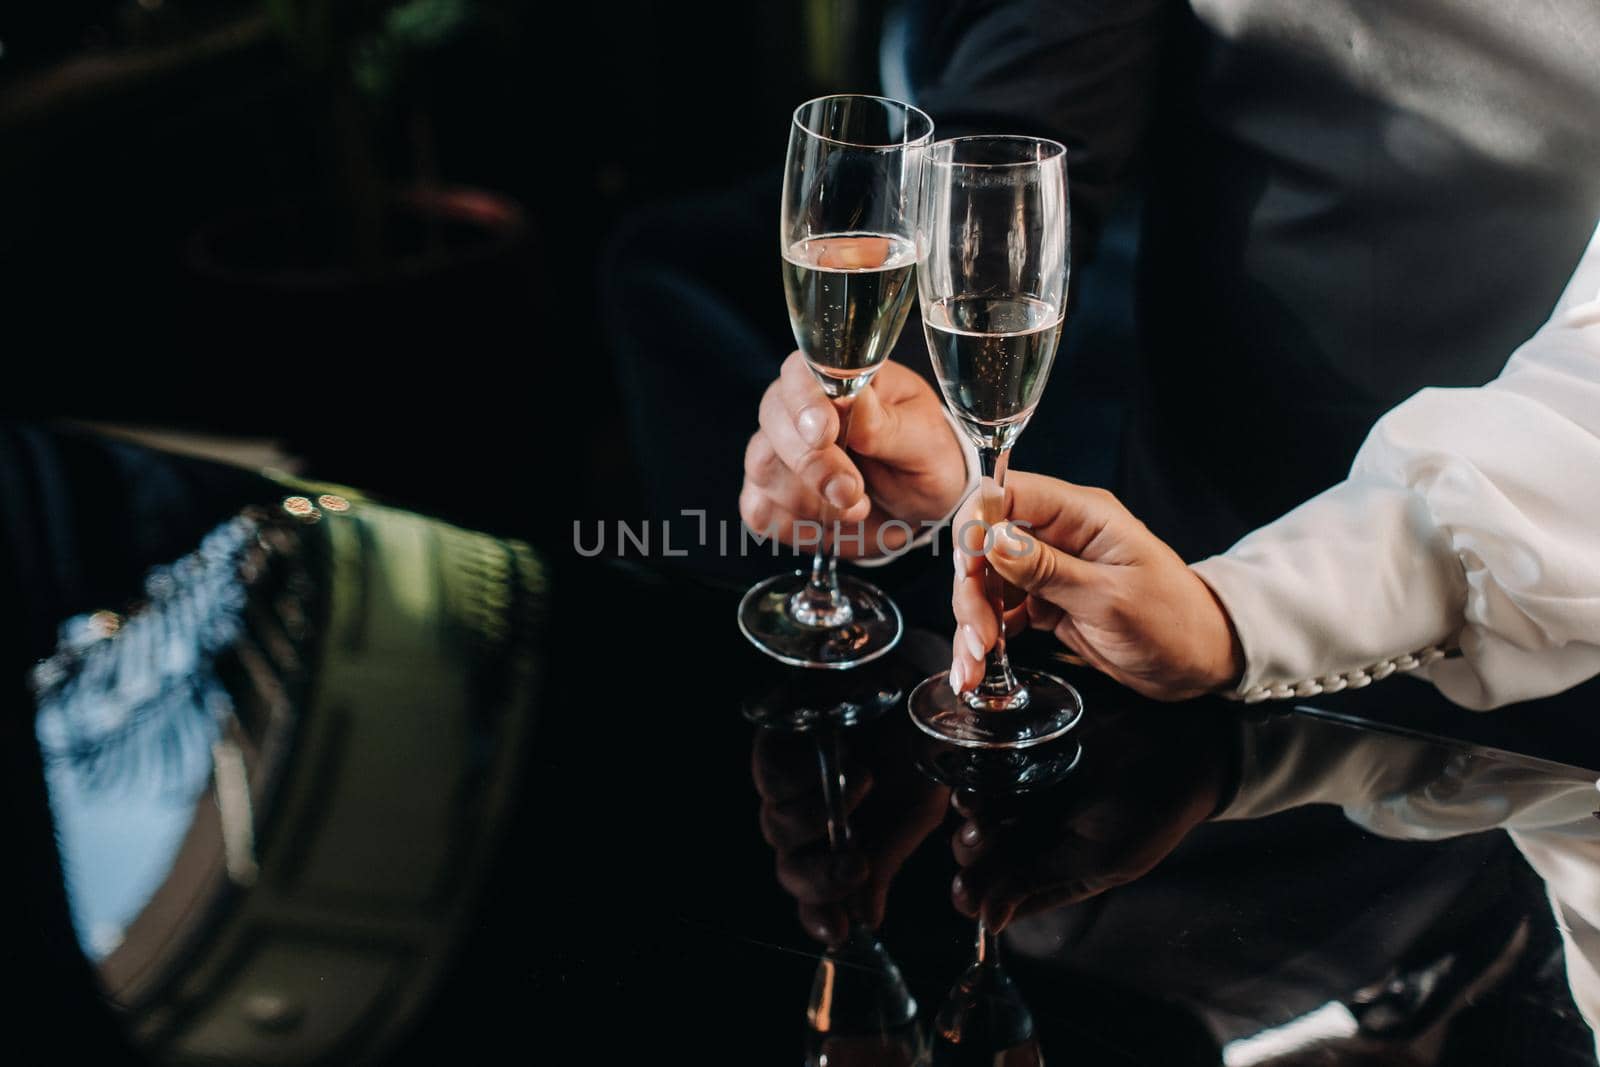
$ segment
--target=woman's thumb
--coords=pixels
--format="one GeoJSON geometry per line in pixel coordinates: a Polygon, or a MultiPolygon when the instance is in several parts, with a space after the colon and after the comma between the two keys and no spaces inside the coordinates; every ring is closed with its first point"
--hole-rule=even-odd
{"type": "Polygon", "coordinates": [[[1089,578],[1091,565],[1048,545],[1034,537],[1025,523],[1005,522],[994,527],[992,542],[986,555],[991,565],[1009,583],[1059,605],[1089,578]]]}

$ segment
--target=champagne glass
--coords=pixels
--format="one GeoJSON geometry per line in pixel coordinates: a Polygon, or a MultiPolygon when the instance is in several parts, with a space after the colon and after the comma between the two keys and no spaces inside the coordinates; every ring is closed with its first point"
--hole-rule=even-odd
{"type": "MultiPolygon", "coordinates": [[[[977,449],[986,483],[985,502],[996,502],[1011,450],[1038,404],[1053,361],[1065,313],[1069,264],[1069,214],[1064,147],[1057,142],[1021,136],[982,136],[943,140],[926,150],[918,232],[919,287],[925,332],[935,372],[950,411],[977,449]]],[[[907,704],[918,727],[955,745],[976,748],[1023,748],[1058,738],[1077,725],[1083,702],[1073,686],[1040,670],[1013,670],[1005,650],[1003,581],[985,566],[984,587],[1001,623],[999,639],[987,655],[982,682],[970,693],[955,694],[942,673],[919,684],[907,704]]],[[[986,540],[1000,517],[986,509],[986,540]]]]}
{"type": "MultiPolygon", "coordinates": [[[[866,388],[897,339],[910,308],[915,260],[915,209],[923,154],[933,135],[929,116],[903,103],[875,96],[841,95],[810,100],[795,111],[790,132],[781,208],[780,247],[789,315],[797,344],[814,376],[840,412],[840,442],[847,441],[854,398],[866,388]]],[[[782,662],[803,667],[845,669],[876,659],[896,645],[904,628],[898,609],[884,592],[859,578],[837,574],[837,518],[824,500],[812,567],[769,579],[750,589],[739,606],[740,629],[758,648],[782,662]]]]}

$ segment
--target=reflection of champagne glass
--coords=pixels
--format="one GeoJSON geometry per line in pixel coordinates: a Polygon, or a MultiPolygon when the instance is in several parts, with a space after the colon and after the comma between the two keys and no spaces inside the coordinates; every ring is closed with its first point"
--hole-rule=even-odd
{"type": "MultiPolygon", "coordinates": [[[[934,1017],[930,1062],[936,1067],[959,1065],[1026,1067],[1043,1063],[1031,1013],[1001,961],[998,938],[981,915],[976,925],[975,959],[957,981],[934,1017]]],[[[917,765],[926,775],[991,808],[1014,812],[1032,796],[1054,788],[1076,771],[1084,750],[1073,737],[1025,750],[960,748],[941,738],[926,738],[917,755],[917,765]]]]}
{"type": "Polygon", "coordinates": [[[1031,1013],[1015,984],[1001,964],[998,938],[981,918],[977,924],[976,959],[956,983],[935,1015],[931,1063],[936,1067],[954,1067],[958,1065],[1020,1067],[1044,1064],[1031,1013]]]}
{"type": "Polygon", "coordinates": [[[745,718],[756,726],[795,733],[865,725],[899,703],[913,679],[906,677],[908,667],[891,655],[854,672],[799,671],[773,664],[771,678],[764,679],[757,696],[747,699],[740,708],[745,718]]]}
{"type": "MultiPolygon", "coordinates": [[[[898,968],[864,916],[858,899],[847,902],[848,926],[844,942],[826,951],[816,970],[807,1011],[808,1026],[814,1034],[842,1035],[857,1038],[874,1038],[890,1048],[901,1048],[909,1041],[921,1042],[915,1025],[917,1006],[898,968]]],[[[837,728],[826,728],[814,734],[823,791],[829,849],[839,854],[852,845],[845,801],[846,784],[838,752],[839,736],[837,728]]]]}
{"type": "MultiPolygon", "coordinates": [[[[970,137],[938,142],[927,150],[919,226],[919,287],[928,348],[948,407],[978,450],[982,473],[1002,485],[1010,452],[1036,407],[1051,368],[1065,310],[1068,273],[1068,207],[1064,148],[1055,142],[1025,137],[970,137]]],[[[1073,686],[1040,671],[1013,671],[1006,654],[1001,580],[986,567],[985,588],[1001,622],[999,639],[986,657],[984,678],[972,693],[955,695],[943,673],[924,682],[911,694],[909,713],[920,728],[954,744],[977,748],[1023,748],[1059,737],[1078,723],[1083,703],[1073,686]]],[[[983,519],[992,525],[1001,518],[986,507],[983,519]]]]}
{"type": "MultiPolygon", "coordinates": [[[[854,396],[867,386],[897,339],[910,306],[915,255],[914,208],[923,152],[932,135],[932,120],[913,107],[880,97],[847,95],[822,98],[800,105],[793,118],[784,180],[780,240],[788,308],[797,343],[815,377],[840,411],[840,442],[847,441],[854,396]]],[[[825,502],[812,568],[775,577],[753,587],[741,602],[738,616],[741,629],[761,650],[786,663],[805,667],[848,668],[881,656],[898,642],[903,627],[898,609],[881,590],[852,576],[840,577],[828,527],[834,521],[825,502]]]]}

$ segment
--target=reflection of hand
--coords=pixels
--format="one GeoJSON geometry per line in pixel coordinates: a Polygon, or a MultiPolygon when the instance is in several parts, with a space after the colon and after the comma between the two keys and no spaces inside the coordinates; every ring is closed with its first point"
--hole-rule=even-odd
{"type": "Polygon", "coordinates": [[[956,504],[966,483],[962,449],[931,387],[915,372],[891,361],[882,365],[869,387],[854,396],[848,443],[837,442],[841,418],[798,351],[786,358],[779,378],[768,388],[759,408],[760,427],[747,446],[744,483],[739,500],[741,518],[753,530],[791,544],[796,538],[795,522],[823,522],[823,499],[841,523],[863,523],[863,542],[840,541],[842,555],[879,555],[879,539],[886,550],[900,549],[909,539],[902,526],[884,525],[894,519],[915,529],[920,522],[942,520],[956,504]]]}
{"type": "Polygon", "coordinates": [[[950,677],[962,691],[974,687],[982,677],[982,655],[998,638],[998,623],[982,587],[985,562],[1008,583],[1027,592],[1026,606],[1007,612],[1008,631],[1026,624],[1050,632],[1089,664],[1144,695],[1163,700],[1183,699],[1230,685],[1243,670],[1242,651],[1225,609],[1203,580],[1109,493],[1023,472],[1011,472],[1001,494],[990,479],[963,505],[954,522],[959,537],[953,605],[958,625],[950,677]]]}
{"type": "Polygon", "coordinates": [[[1188,708],[1182,712],[1126,712],[1098,718],[1098,727],[1085,742],[1084,766],[1062,786],[1036,797],[997,802],[972,794],[957,794],[955,806],[966,819],[953,836],[953,852],[962,869],[951,888],[955,906],[967,916],[982,916],[997,931],[1016,918],[1086,899],[1143,876],[1174,850],[1193,827],[1216,813],[1233,772],[1232,719],[1214,712],[1188,708]]]}
{"type": "Polygon", "coordinates": [[[883,919],[889,886],[905,859],[944,818],[948,793],[919,774],[906,754],[888,749],[904,742],[902,733],[873,726],[839,731],[839,763],[846,782],[844,796],[852,842],[837,853],[830,847],[817,744],[828,738],[763,730],[756,734],[752,762],[753,779],[761,801],[760,820],[763,836],[776,852],[777,880],[798,901],[801,923],[811,937],[830,945],[842,942],[853,914],[875,928],[883,919]]]}

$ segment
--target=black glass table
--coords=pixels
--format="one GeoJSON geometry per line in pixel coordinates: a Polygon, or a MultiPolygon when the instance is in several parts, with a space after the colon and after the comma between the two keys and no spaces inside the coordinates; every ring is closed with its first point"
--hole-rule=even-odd
{"type": "Polygon", "coordinates": [[[1069,673],[1089,709],[1066,739],[1019,754],[948,749],[914,729],[903,709],[908,688],[949,661],[943,618],[915,615],[896,653],[853,672],[808,672],[763,660],[733,624],[739,585],[465,530],[337,488],[218,468],[44,429],[6,431],[14,694],[5,747],[20,901],[9,907],[25,991],[10,1046],[114,1061],[186,1064],[433,1063],[489,1059],[729,1063],[1594,1064],[1596,1043],[1575,1002],[1596,995],[1583,922],[1600,881],[1591,690],[1483,717],[1449,707],[1422,682],[1398,678],[1305,707],[1151,703],[1055,659],[1048,643],[1020,641],[1016,653],[1069,673]],[[632,640],[643,619],[676,618],[665,645],[632,640]]]}

